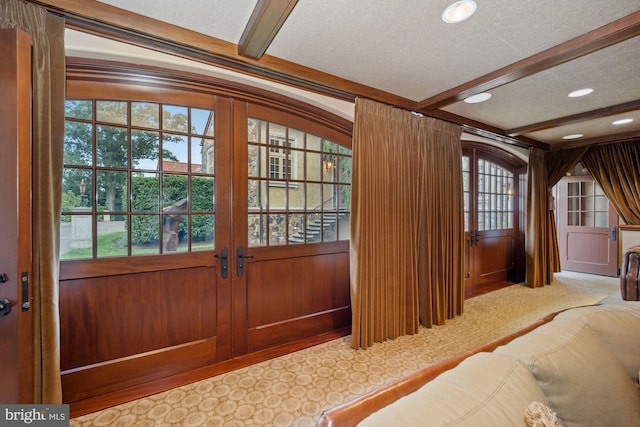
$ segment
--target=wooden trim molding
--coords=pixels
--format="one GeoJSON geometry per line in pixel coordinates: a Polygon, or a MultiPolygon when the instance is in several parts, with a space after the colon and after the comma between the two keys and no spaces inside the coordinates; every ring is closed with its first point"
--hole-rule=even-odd
{"type": "Polygon", "coordinates": [[[288,114],[295,113],[305,118],[328,127],[350,137],[352,133],[353,125],[351,121],[315,106],[276,93],[234,82],[199,74],[150,66],[134,65],[127,63],[81,58],[67,57],[67,93],[73,96],[78,96],[77,87],[88,82],[98,82],[112,84],[157,88],[168,90],[179,90],[210,95],[226,96],[286,112],[288,114]]]}
{"type": "Polygon", "coordinates": [[[55,13],[64,16],[68,27],[107,38],[193,60],[300,88],[340,99],[352,101],[356,96],[360,96],[378,100],[410,110],[415,109],[417,102],[396,95],[265,54],[259,61],[237,54],[238,45],[133,13],[93,0],[27,0],[55,13]]]}
{"type": "Polygon", "coordinates": [[[535,123],[512,129],[506,130],[506,134],[513,137],[533,132],[547,129],[555,127],[564,126],[598,118],[634,111],[640,108],[640,100],[635,100],[629,102],[580,113],[551,120],[535,123]]]}

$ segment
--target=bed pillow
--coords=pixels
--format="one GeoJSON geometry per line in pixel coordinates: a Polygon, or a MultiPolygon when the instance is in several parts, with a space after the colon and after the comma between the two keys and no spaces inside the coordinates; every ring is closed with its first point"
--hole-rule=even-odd
{"type": "Polygon", "coordinates": [[[615,305],[605,305],[582,308],[574,310],[569,310],[558,315],[555,319],[578,319],[584,321],[594,330],[605,345],[619,360],[637,384],[638,380],[638,372],[640,368],[640,340],[637,335],[640,330],[640,311],[628,309],[615,305]]]}
{"type": "Polygon", "coordinates": [[[516,358],[524,362],[529,368],[544,392],[550,407],[557,415],[564,427],[606,426],[640,426],[640,391],[621,363],[605,346],[594,331],[583,321],[572,319],[562,319],[553,321],[495,350],[496,353],[516,358]]]}

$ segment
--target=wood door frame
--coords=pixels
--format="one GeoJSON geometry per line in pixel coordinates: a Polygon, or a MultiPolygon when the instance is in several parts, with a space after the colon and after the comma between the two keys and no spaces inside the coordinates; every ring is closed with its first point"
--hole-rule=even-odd
{"type": "Polygon", "coordinates": [[[0,389],[0,403],[34,403],[34,383],[33,310],[31,306],[33,299],[31,280],[31,121],[31,35],[16,29],[1,29],[0,34],[0,89],[2,100],[0,107],[0,127],[3,133],[3,149],[0,159],[0,170],[4,173],[0,190],[0,198],[3,202],[2,217],[2,245],[0,249],[0,273],[6,273],[9,281],[0,284],[0,298],[7,298],[11,304],[11,311],[8,315],[0,317],[0,353],[2,360],[0,371],[3,385],[0,389]],[[23,295],[23,280],[27,281],[27,295],[23,295]]]}

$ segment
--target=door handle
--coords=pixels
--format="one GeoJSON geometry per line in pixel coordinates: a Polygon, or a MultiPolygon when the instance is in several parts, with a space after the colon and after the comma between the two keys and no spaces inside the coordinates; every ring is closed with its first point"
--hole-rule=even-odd
{"type": "Polygon", "coordinates": [[[616,241],[617,239],[617,228],[616,226],[612,226],[611,229],[611,239],[612,241],[616,241]]]}
{"type": "Polygon", "coordinates": [[[11,311],[11,303],[8,299],[4,298],[0,298],[0,316],[4,316],[8,315],[11,311]]]}
{"type": "Polygon", "coordinates": [[[242,276],[244,267],[244,259],[249,258],[253,258],[253,255],[244,255],[242,246],[237,247],[237,276],[240,277],[242,276]]]}
{"type": "Polygon", "coordinates": [[[227,278],[228,274],[228,251],[226,247],[223,247],[220,255],[214,253],[214,257],[220,259],[221,261],[221,276],[223,279],[227,278]]]}

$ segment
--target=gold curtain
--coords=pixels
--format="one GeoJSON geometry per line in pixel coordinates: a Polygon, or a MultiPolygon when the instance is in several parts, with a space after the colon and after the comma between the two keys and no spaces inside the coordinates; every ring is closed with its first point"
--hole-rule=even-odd
{"type": "Polygon", "coordinates": [[[34,330],[34,403],[62,403],[60,372],[60,348],[58,302],[59,232],[63,157],[65,65],[64,40],[64,20],[48,13],[42,8],[16,0],[1,0],[0,5],[0,28],[17,28],[30,34],[32,38],[33,75],[32,100],[32,219],[32,275],[34,330]]]}
{"type": "Polygon", "coordinates": [[[551,188],[574,167],[587,148],[579,148],[549,152],[534,148],[530,150],[528,169],[528,178],[526,236],[525,250],[526,254],[526,284],[531,287],[541,287],[552,283],[554,272],[560,272],[561,268],[554,211],[554,202],[551,195],[551,188]]]}
{"type": "Polygon", "coordinates": [[[402,110],[364,99],[357,99],[353,134],[352,207],[350,253],[351,264],[352,342],[353,348],[366,348],[376,342],[418,332],[420,319],[427,326],[462,312],[462,250],[463,236],[462,187],[460,127],[433,119],[423,118],[402,110]]]}
{"type": "Polygon", "coordinates": [[[588,172],[598,183],[616,211],[626,224],[631,225],[640,224],[640,139],[626,142],[592,147],[582,156],[582,164],[588,172]]]}
{"type": "Polygon", "coordinates": [[[545,161],[545,151],[533,147],[529,152],[527,175],[527,198],[525,246],[526,266],[526,284],[530,287],[540,287],[551,282],[552,276],[548,262],[549,258],[548,245],[548,227],[547,216],[548,208],[547,175],[545,161]]]}

